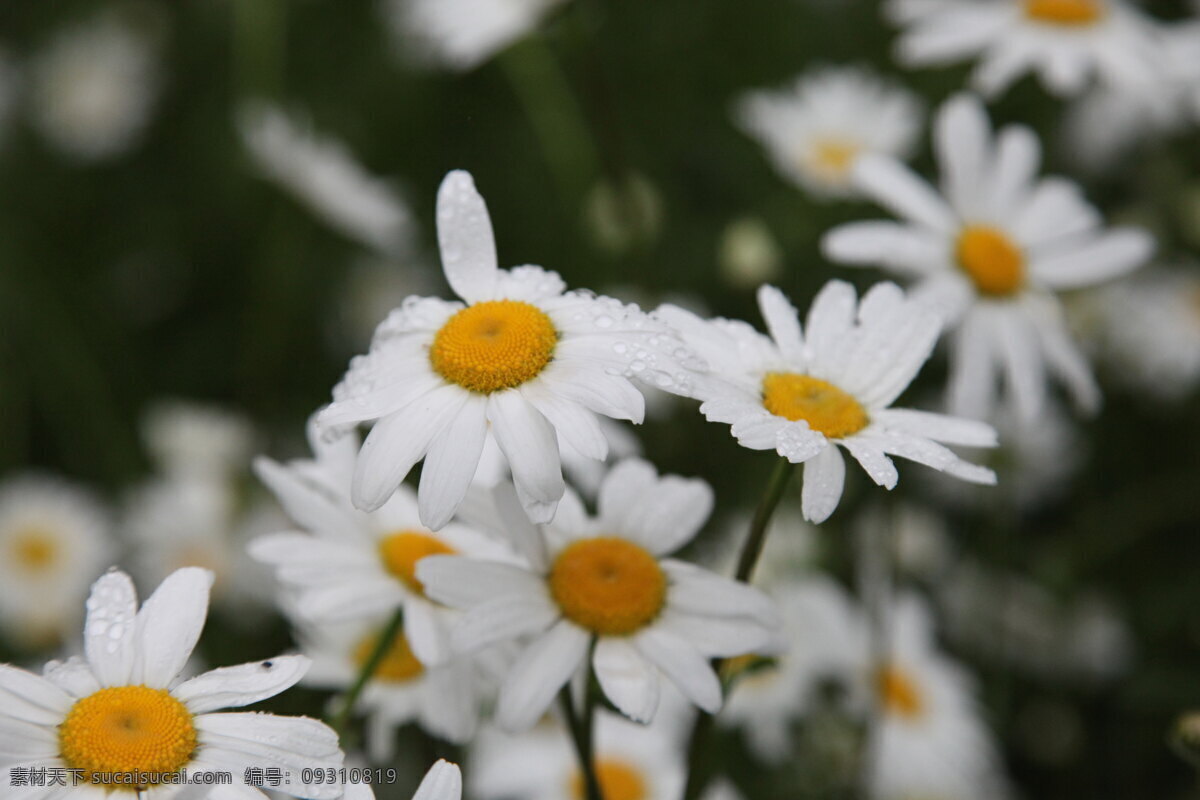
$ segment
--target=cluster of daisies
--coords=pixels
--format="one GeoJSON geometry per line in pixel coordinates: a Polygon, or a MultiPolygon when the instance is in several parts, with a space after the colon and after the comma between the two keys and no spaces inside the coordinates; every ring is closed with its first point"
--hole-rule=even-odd
{"type": "MultiPolygon", "coordinates": [[[[1066,294],[1119,279],[1151,259],[1155,240],[1141,228],[1109,226],[1074,181],[1041,174],[1042,143],[1028,126],[994,126],[985,104],[1030,71],[1081,120],[1098,120],[1131,97],[1148,107],[1142,123],[1166,129],[1198,119],[1196,24],[1156,22],[1121,0],[891,0],[884,11],[901,29],[895,58],[908,67],[977,60],[969,91],[951,96],[932,115],[936,185],[907,165],[921,135],[923,107],[910,92],[858,68],[824,68],[781,90],[748,93],[733,115],[783,176],[820,201],[868,200],[886,215],[830,229],[820,243],[829,262],[893,272],[909,286],[880,281],[865,291],[832,279],[801,310],[774,285],[756,286],[761,326],[665,304],[652,310],[568,286],[558,273],[529,264],[501,270],[489,212],[469,173],[450,172],[437,193],[436,222],[442,272],[457,300],[409,294],[389,313],[307,426],[308,455],[283,462],[260,455],[251,467],[283,512],[247,493],[242,482],[256,444],[246,423],[201,410],[169,406],[146,418],[146,438],[157,470],[114,515],[80,489],[28,476],[0,484],[0,626],[12,640],[65,650],[41,674],[0,666],[0,783],[6,797],[99,799],[131,789],[146,797],[258,797],[250,769],[278,768],[285,794],[317,800],[372,797],[370,784],[345,778],[347,765],[395,763],[400,729],[411,724],[467,761],[467,793],[483,800],[727,800],[741,796],[704,740],[711,723],[741,731],[753,757],[780,768],[797,749],[798,719],[811,720],[844,782],[877,799],[1010,796],[996,741],[982,720],[971,675],[939,649],[936,616],[923,598],[892,589],[894,567],[943,576],[948,633],[987,653],[981,621],[1029,630],[987,602],[1019,579],[946,568],[927,526],[864,522],[861,599],[778,548],[838,511],[849,459],[873,484],[892,490],[901,477],[896,458],[923,466],[945,500],[998,483],[988,452],[1013,447],[1014,503],[1038,502],[1068,467],[1043,456],[1072,435],[1052,389],[1060,384],[1080,412],[1095,412],[1101,398],[1081,331],[1125,373],[1181,397],[1200,381],[1200,290],[1184,269],[1113,285],[1066,304],[1066,294]],[[776,468],[736,559],[705,559],[694,544],[718,502],[704,479],[659,473],[628,432],[666,395],[681,396],[776,468]],[[192,657],[211,599],[232,625],[251,626],[273,607],[289,621],[300,652],[203,672],[192,657]],[[327,720],[237,711],[299,685],[329,693],[327,720]],[[950,362],[944,401],[896,405],[944,337],[950,362]],[[232,773],[235,787],[178,787],[167,777],[183,771],[232,773]],[[67,788],[19,784],[30,769],[70,769],[83,780],[67,788]],[[767,524],[790,480],[798,481],[800,522],[767,524]],[[132,576],[106,568],[124,548],[137,581],[157,588],[139,609],[132,576]],[[1128,335],[1176,342],[1169,351],[1128,335]],[[1146,314],[1137,327],[1104,322],[1146,314]],[[82,650],[69,646],[82,621],[82,650]]],[[[408,257],[414,219],[389,186],[361,168],[342,145],[274,107],[245,107],[236,122],[258,169],[352,239],[384,258],[408,257]]],[[[523,35],[560,2],[391,1],[396,31],[454,68],[471,69],[523,35]]],[[[990,654],[1066,672],[1098,660],[1115,665],[1127,650],[1120,624],[1097,610],[1052,608],[1039,596],[1028,602],[1050,645],[990,654]]],[[[770,235],[747,219],[729,245],[729,262],[762,276],[774,269],[770,235]]],[[[430,769],[414,800],[459,800],[464,778],[444,760],[430,769]]],[[[88,77],[65,55],[34,72],[68,88],[88,77]]],[[[119,75],[143,71],[138,49],[123,45],[119,75]]],[[[1082,155],[1127,146],[1125,140],[1080,144],[1082,155]]],[[[102,48],[96,32],[60,47],[102,48]]],[[[116,147],[93,135],[90,155],[116,147]]],[[[119,139],[142,124],[128,112],[119,139]]]]}

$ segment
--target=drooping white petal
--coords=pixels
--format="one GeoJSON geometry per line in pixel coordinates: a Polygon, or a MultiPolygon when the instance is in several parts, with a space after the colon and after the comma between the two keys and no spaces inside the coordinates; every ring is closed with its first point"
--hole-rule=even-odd
{"type": "Polygon", "coordinates": [[[422,523],[431,530],[439,530],[449,522],[464,498],[476,471],[487,433],[487,398],[481,395],[470,395],[456,415],[431,442],[422,469],[418,492],[419,514],[422,523]]]}
{"type": "Polygon", "coordinates": [[[443,268],[448,282],[455,293],[470,303],[492,299],[498,271],[494,234],[485,202],[476,189],[472,176],[468,172],[456,170],[447,174],[439,188],[437,200],[437,230],[443,268]]]}
{"type": "Polygon", "coordinates": [[[854,436],[841,441],[841,443],[859,463],[875,483],[889,490],[894,488],[898,480],[898,472],[892,461],[877,447],[864,440],[866,437],[854,436]]]}
{"type": "Polygon", "coordinates": [[[778,454],[794,464],[805,462],[814,457],[828,446],[828,441],[821,433],[811,430],[804,420],[790,422],[777,430],[775,437],[775,448],[778,454]]]}
{"type": "Polygon", "coordinates": [[[404,601],[404,632],[413,653],[422,664],[428,667],[442,664],[450,658],[448,638],[442,624],[437,618],[438,611],[432,603],[419,596],[411,594],[404,601]]]}
{"type": "MultiPolygon", "coordinates": [[[[520,395],[519,391],[510,389],[490,395],[487,412],[492,431],[512,470],[514,483],[519,491],[539,503],[553,506],[562,497],[565,487],[562,475],[558,443],[554,429],[542,414],[520,395]]],[[[553,515],[552,507],[548,518],[537,518],[531,513],[530,517],[534,522],[547,523],[553,515]]],[[[539,517],[544,517],[544,511],[539,511],[539,517]]],[[[530,506],[523,502],[528,513],[530,506]]]]}
{"type": "Polygon", "coordinates": [[[873,420],[886,429],[891,429],[945,443],[975,447],[994,447],[998,444],[996,430],[990,425],[980,421],[910,409],[881,409],[873,414],[873,420]]]}
{"type": "Polygon", "coordinates": [[[635,721],[645,723],[652,720],[659,704],[660,684],[656,671],[626,638],[604,637],[597,643],[593,657],[593,667],[600,685],[608,699],[624,714],[635,721]]]}
{"type": "Polygon", "coordinates": [[[514,732],[526,731],[542,716],[558,692],[580,666],[586,655],[590,638],[588,633],[566,620],[561,620],[531,644],[512,666],[499,694],[495,717],[501,727],[514,732]]]}
{"type": "Polygon", "coordinates": [[[172,695],[184,703],[194,715],[225,708],[246,706],[276,695],[296,684],[304,676],[312,661],[303,655],[275,656],[268,660],[215,669],[189,680],[172,690],[172,695]]]}
{"type": "Polygon", "coordinates": [[[987,417],[993,405],[993,396],[995,392],[997,360],[992,345],[994,329],[989,310],[978,307],[966,315],[952,338],[950,353],[951,367],[947,398],[949,408],[954,415],[972,418],[987,417]]]}
{"type": "Polygon", "coordinates": [[[804,462],[804,470],[802,494],[802,514],[806,520],[819,524],[830,516],[840,500],[844,484],[845,468],[844,460],[834,444],[829,444],[814,457],[804,462]]]}
{"type": "Polygon", "coordinates": [[[663,672],[691,702],[709,713],[716,713],[720,708],[722,699],[720,681],[707,660],[690,644],[679,636],[658,626],[652,626],[633,636],[633,643],[637,650],[663,672]]]}
{"type": "Polygon", "coordinates": [[[521,393],[550,423],[564,442],[587,458],[603,461],[608,456],[608,442],[594,412],[567,400],[533,381],[521,387],[521,393]]]}

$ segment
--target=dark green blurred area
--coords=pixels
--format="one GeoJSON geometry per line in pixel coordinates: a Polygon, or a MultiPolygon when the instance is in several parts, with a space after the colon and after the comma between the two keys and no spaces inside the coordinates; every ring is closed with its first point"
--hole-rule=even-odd
{"type": "MultiPolygon", "coordinates": [[[[891,37],[874,3],[845,0],[574,0],[552,16],[542,35],[463,75],[413,67],[394,51],[374,2],[185,0],[139,6],[165,21],[163,89],[141,142],[131,153],[96,165],[79,165],[50,148],[17,112],[0,148],[0,475],[36,465],[115,492],[147,471],[136,428],[143,408],[160,397],[198,398],[245,411],[286,456],[294,451],[307,416],[325,401],[351,356],[368,343],[330,334],[359,246],[337,235],[252,169],[233,124],[239,102],[260,96],[310,114],[317,130],[342,139],[373,173],[398,180],[419,218],[423,264],[396,267],[427,270],[439,286],[431,212],[437,184],[449,169],[469,169],[490,206],[502,265],[537,263],[560,272],[570,286],[607,291],[634,287],[653,303],[665,294],[689,296],[718,314],[759,322],[751,290],[724,284],[717,267],[718,238],[728,222],[747,215],[762,217],[785,252],[782,286],[803,310],[820,284],[836,276],[867,286],[879,273],[837,269],[818,258],[818,237],[837,222],[878,215],[870,206],[815,202],[773,173],[760,148],[731,124],[730,101],[745,89],[779,85],[816,64],[868,63],[919,90],[930,108],[963,85],[966,68],[899,74],[888,61],[891,37]],[[662,227],[619,250],[601,246],[585,221],[586,197],[599,180],[618,181],[633,172],[645,177],[661,197],[662,227]],[[583,116],[584,142],[552,93],[563,77],[583,116]],[[535,118],[539,97],[564,134],[549,153],[535,118]]],[[[1177,713],[1200,706],[1200,421],[1195,395],[1174,407],[1105,384],[1106,410],[1085,427],[1093,455],[1064,500],[1004,532],[984,513],[951,519],[959,546],[991,562],[1032,576],[1066,598],[1080,586],[1105,589],[1121,603],[1137,636],[1136,662],[1126,680],[1095,690],[1028,678],[976,662],[991,720],[1005,743],[1013,776],[1028,797],[1197,798],[1194,772],[1167,749],[1163,738],[1177,713]],[[1084,738],[1068,757],[1049,763],[1022,745],[1018,720],[1031,703],[1053,701],[1077,709],[1084,738]]],[[[1198,240],[1181,209],[1200,182],[1200,138],[1193,133],[1140,151],[1107,174],[1085,180],[1085,191],[1105,213],[1145,223],[1159,234],[1162,257],[1181,257],[1198,240]]],[[[701,475],[714,483],[724,512],[752,504],[771,466],[766,456],[738,448],[724,426],[707,425],[691,408],[667,420],[652,420],[641,432],[646,455],[663,470],[701,475]]],[[[7,3],[0,5],[0,46],[19,61],[35,53],[61,25],[96,14],[98,3],[7,3]]],[[[1062,108],[1027,79],[992,109],[996,121],[1027,121],[1048,141],[1047,172],[1069,171],[1053,143],[1062,108]]],[[[830,551],[848,552],[844,519],[870,488],[863,474],[852,471],[841,511],[822,531],[830,551]]],[[[741,780],[767,797],[792,798],[800,791],[748,770],[741,780]]],[[[936,358],[904,399],[916,403],[941,384],[945,367],[936,358]]],[[[1153,9],[1168,19],[1182,14],[1182,3],[1162,2],[1153,9]]],[[[912,481],[902,480],[897,494],[918,493],[912,481]]],[[[929,174],[927,145],[915,163],[929,174]]]]}

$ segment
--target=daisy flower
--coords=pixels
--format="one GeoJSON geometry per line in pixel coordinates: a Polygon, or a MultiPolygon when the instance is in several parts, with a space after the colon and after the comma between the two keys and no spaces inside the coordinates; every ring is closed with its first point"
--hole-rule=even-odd
{"type": "Polygon", "coordinates": [[[65,153],[80,160],[91,161],[117,156],[132,147],[148,122],[159,84],[159,68],[155,44],[142,32],[113,15],[103,15],[97,19],[65,29],[56,35],[45,49],[36,55],[31,66],[30,83],[33,122],[53,145],[65,153]]]}
{"type": "Polygon", "coordinates": [[[935,305],[953,327],[949,396],[951,413],[981,418],[989,416],[996,374],[1003,374],[1021,418],[1029,421],[1040,411],[1046,392],[1046,372],[1064,382],[1081,408],[1096,409],[1100,399],[1089,365],[1067,334],[1056,292],[1090,285],[1127,273],[1149,258],[1155,242],[1139,229],[1104,229],[1098,212],[1083,199],[1077,185],[1060,178],[1036,178],[1041,148],[1033,132],[1024,126],[1007,126],[994,137],[981,102],[971,95],[959,95],[947,101],[936,117],[934,142],[942,175],[941,194],[897,160],[867,156],[856,166],[855,180],[867,195],[903,219],[845,224],[827,233],[821,245],[828,259],[851,265],[876,265],[921,279],[916,293],[935,305]]]}
{"type": "MultiPolygon", "coordinates": [[[[489,729],[472,745],[469,787],[472,795],[480,800],[505,800],[518,797],[524,800],[580,800],[583,796],[583,777],[575,751],[565,728],[555,720],[516,737],[489,729]]],[[[658,723],[647,725],[636,724],[608,711],[599,710],[594,721],[594,756],[598,781],[606,800],[677,800],[683,796],[685,774],[682,748],[673,730],[658,723]]]]}
{"type": "Polygon", "coordinates": [[[766,148],[769,158],[781,174],[815,196],[827,198],[849,197],[855,193],[850,181],[851,170],[859,155],[872,152],[905,158],[911,153],[922,123],[921,104],[913,94],[859,67],[824,68],[799,77],[789,88],[774,92],[754,91],[741,96],[734,109],[739,125],[766,148]]]}
{"type": "Polygon", "coordinates": [[[385,0],[383,8],[400,50],[404,52],[416,52],[434,64],[457,70],[469,70],[483,63],[536,28],[544,17],[565,0],[385,0]]]}
{"type": "Polygon", "coordinates": [[[368,354],[352,360],[348,373],[334,391],[334,402],[319,414],[318,425],[338,430],[364,422],[375,422],[359,453],[353,484],[353,505],[369,512],[382,506],[418,460],[424,459],[418,495],[420,517],[427,527],[438,530],[451,518],[474,478],[486,437],[493,436],[510,467],[521,502],[535,522],[549,522],[564,489],[557,435],[589,459],[604,460],[609,446],[595,415],[641,422],[645,404],[631,377],[669,387],[688,380],[671,358],[681,346],[634,307],[582,292],[567,292],[559,275],[530,265],[499,271],[492,228],[486,207],[468,172],[456,171],[446,176],[438,193],[437,212],[439,243],[447,281],[466,304],[411,296],[380,325],[368,354]]]}
{"type": "MultiPolygon", "coordinates": [[[[475,733],[481,706],[490,689],[490,677],[477,658],[456,658],[441,665],[427,666],[415,655],[402,632],[393,641],[362,691],[356,710],[367,717],[366,729],[368,750],[373,761],[384,764],[394,756],[395,729],[402,724],[415,723],[434,737],[464,745],[475,733]]],[[[312,667],[304,677],[302,684],[322,689],[345,690],[354,683],[372,653],[387,622],[386,616],[367,621],[322,625],[301,624],[297,633],[303,652],[312,659],[312,667]]]]}
{"type": "Polygon", "coordinates": [[[421,524],[413,491],[402,486],[376,512],[361,512],[350,503],[350,487],[358,438],[351,433],[331,443],[323,442],[310,424],[310,439],[317,458],[296,460],[284,465],[267,458],[256,459],[255,470],[300,529],[257,537],[249,546],[250,555],[273,568],[277,579],[289,595],[287,602],[301,619],[317,623],[333,623],[373,617],[403,608],[406,640],[423,664],[438,664],[447,658],[444,636],[446,610],[429,600],[414,570],[419,561],[428,555],[458,553],[503,559],[508,551],[490,538],[458,523],[448,524],[435,533],[421,524]]]}
{"type": "Polygon", "coordinates": [[[251,106],[243,109],[237,121],[242,140],[256,168],[267,178],[286,190],[334,229],[369,248],[391,255],[405,255],[411,248],[414,235],[412,213],[392,186],[370,174],[356,161],[342,142],[316,133],[308,121],[272,106],[251,106]]]}
{"type": "Polygon", "coordinates": [[[655,314],[674,327],[711,367],[711,373],[697,377],[696,396],[703,401],[700,410],[709,421],[727,423],[741,446],[756,450],[773,450],[791,462],[805,464],[801,511],[807,520],[818,523],[828,518],[840,501],[846,468],[838,447],[850,453],[876,483],[892,490],[899,476],[889,456],[902,456],[972,482],[989,483],[996,479],[992,471],[964,462],[940,443],[982,446],[995,445],[995,432],[985,424],[931,413],[890,407],[928,358],[941,327],[937,315],[890,283],[876,285],[858,302],[853,286],[832,280],[816,295],[803,332],[796,311],[780,291],[768,285],[760,288],[757,299],[771,336],[762,335],[744,322],[721,319],[706,321],[675,306],[661,306],[655,314]]]}
{"type": "MultiPolygon", "coordinates": [[[[0,664],[0,724],[5,733],[0,749],[2,793],[11,796],[14,767],[82,770],[82,784],[31,791],[29,798],[57,797],[66,800],[102,800],[118,788],[138,788],[145,798],[169,797],[179,789],[163,779],[177,772],[225,772],[239,785],[247,767],[278,767],[286,778],[280,791],[314,800],[341,798],[344,787],[338,784],[307,784],[301,779],[302,769],[338,770],[344,761],[336,733],[318,720],[258,713],[215,713],[218,709],[245,706],[276,695],[297,683],[310,664],[304,656],[289,656],[214,670],[185,681],[179,678],[204,625],[212,573],[191,567],[169,576],[139,610],[132,580],[124,573],[112,570],[96,582],[88,599],[84,638],[85,657],[49,663],[43,676],[0,664]]],[[[238,796],[263,796],[248,786],[238,796]]]]}
{"type": "Polygon", "coordinates": [[[423,560],[416,571],[432,597],[467,612],[451,633],[453,646],[465,652],[518,637],[533,636],[533,641],[518,658],[501,687],[495,717],[503,728],[520,731],[531,727],[545,711],[558,691],[589,659],[604,693],[620,711],[639,722],[652,719],[659,704],[661,677],[665,676],[694,704],[711,713],[721,705],[721,687],[708,659],[755,651],[771,644],[777,617],[770,600],[759,591],[665,556],[690,541],[710,514],[713,492],[703,480],[658,475],[649,463],[632,458],[616,465],[600,488],[597,517],[589,517],[575,493],[567,491],[554,522],[537,529],[511,512],[505,522],[529,563],[523,566],[441,555],[423,560]]]}
{"type": "Polygon", "coordinates": [[[55,644],[79,623],[83,601],[91,582],[104,571],[115,550],[110,535],[108,514],[89,492],[59,479],[29,474],[10,477],[0,483],[0,627],[6,635],[28,647],[55,644]]]}
{"type": "Polygon", "coordinates": [[[1151,90],[1163,71],[1153,21],[1125,0],[889,0],[884,12],[904,30],[895,46],[897,60],[904,66],[944,65],[979,58],[971,77],[972,87],[990,97],[1000,94],[1025,73],[1035,72],[1047,90],[1058,96],[1078,95],[1095,80],[1110,86],[1145,86],[1151,90]]]}

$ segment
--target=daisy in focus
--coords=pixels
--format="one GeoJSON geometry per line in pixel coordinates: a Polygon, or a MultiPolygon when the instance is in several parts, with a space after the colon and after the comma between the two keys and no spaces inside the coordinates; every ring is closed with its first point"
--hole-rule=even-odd
{"type": "Polygon", "coordinates": [[[429,599],[415,568],[424,557],[437,554],[460,554],[501,559],[509,556],[509,551],[489,537],[455,522],[434,533],[420,523],[415,494],[403,485],[382,506],[370,513],[357,510],[350,502],[350,488],[358,441],[352,433],[332,442],[323,442],[310,424],[309,436],[316,458],[294,460],[284,465],[267,458],[256,459],[255,470],[300,530],[269,534],[255,539],[248,548],[252,557],[272,567],[287,596],[284,603],[300,620],[316,623],[334,623],[366,619],[403,609],[405,640],[423,665],[439,664],[448,657],[445,636],[447,610],[429,599]]]}
{"type": "Polygon", "coordinates": [[[760,591],[666,556],[693,539],[712,508],[712,490],[701,480],[658,475],[650,464],[632,458],[615,465],[600,488],[597,517],[589,517],[574,492],[566,492],[554,522],[536,529],[511,508],[503,521],[529,563],[520,566],[452,556],[429,557],[416,570],[431,597],[466,612],[451,634],[453,647],[468,653],[502,641],[533,637],[501,685],[495,717],[503,729],[526,731],[541,717],[557,693],[590,660],[605,696],[623,713],[640,723],[653,719],[659,704],[661,678],[666,677],[694,704],[711,713],[721,706],[721,685],[708,659],[762,650],[773,645],[778,619],[771,601],[760,591]]]}
{"type": "Polygon", "coordinates": [[[710,366],[711,372],[696,379],[696,396],[703,401],[699,411],[710,421],[729,424],[740,445],[755,450],[773,450],[794,464],[804,463],[802,512],[805,519],[817,523],[825,521],[840,503],[846,468],[838,447],[850,453],[877,484],[892,490],[899,478],[890,456],[902,457],[975,483],[995,483],[992,471],[963,461],[941,443],[975,446],[995,446],[995,432],[986,424],[932,413],[890,407],[929,357],[941,326],[938,315],[891,283],[875,285],[859,303],[852,285],[832,280],[816,295],[803,332],[795,309],[777,288],[762,286],[757,299],[771,336],[763,335],[744,322],[722,319],[706,321],[676,306],[661,306],[655,314],[674,327],[710,366]]]}
{"type": "Polygon", "coordinates": [[[837,227],[825,235],[821,247],[830,260],[851,265],[875,265],[919,279],[915,294],[935,306],[953,328],[949,405],[952,413],[984,419],[991,413],[996,378],[1002,374],[1021,418],[1028,421],[1038,414],[1045,398],[1047,373],[1064,383],[1079,407],[1096,410],[1101,399],[1087,360],[1069,337],[1056,292],[1092,285],[1127,273],[1148,260],[1155,240],[1141,229],[1104,229],[1099,213],[1085,201],[1076,185],[1062,178],[1037,178],[1041,147],[1034,133],[1024,126],[1010,125],[993,136],[982,102],[968,94],[948,99],[936,116],[934,143],[941,173],[941,193],[899,162],[885,157],[865,157],[855,169],[855,181],[867,195],[902,218],[898,221],[857,222],[837,227]]]}
{"type": "Polygon", "coordinates": [[[114,550],[108,514],[91,494],[65,481],[30,474],[10,477],[0,483],[0,628],[6,637],[23,646],[39,647],[57,644],[80,624],[82,606],[90,585],[111,562],[114,550]]]}
{"type": "Polygon", "coordinates": [[[455,70],[469,70],[485,62],[536,28],[545,16],[565,0],[385,0],[384,11],[400,51],[418,53],[432,63],[455,70]]]}
{"type": "Polygon", "coordinates": [[[745,94],[737,102],[734,113],[741,127],[764,146],[778,172],[815,196],[827,198],[849,197],[855,193],[849,177],[859,155],[871,152],[907,159],[914,147],[922,122],[921,104],[913,94],[859,67],[825,68],[800,77],[787,89],[772,92],[758,91],[745,94]]]}
{"type": "Polygon", "coordinates": [[[437,195],[438,236],[446,279],[466,304],[411,296],[378,327],[369,354],[355,358],[329,404],[318,416],[318,425],[336,434],[363,422],[375,424],[358,455],[352,490],[354,506],[369,512],[383,505],[417,462],[424,459],[418,491],[419,515],[425,526],[437,530],[449,522],[475,476],[486,438],[492,436],[508,463],[522,504],[534,522],[549,522],[564,491],[558,436],[587,458],[604,460],[609,447],[596,415],[642,422],[645,402],[632,377],[667,388],[689,381],[672,356],[682,346],[633,306],[583,292],[567,292],[558,274],[531,265],[498,270],[494,238],[486,206],[468,172],[449,172],[437,195]]]}
{"type": "Polygon", "coordinates": [[[341,784],[305,784],[300,774],[309,768],[338,770],[344,763],[336,732],[317,720],[260,713],[215,713],[218,709],[247,706],[278,694],[298,682],[310,664],[303,656],[289,656],[214,670],[184,681],[179,678],[203,628],[212,573],[189,567],[170,575],[139,609],[132,581],[122,572],[112,570],[97,581],[88,600],[84,637],[85,657],[47,664],[43,677],[0,664],[0,725],[6,734],[0,744],[0,787],[6,797],[21,793],[12,787],[15,767],[82,770],[83,783],[34,792],[29,796],[99,800],[120,789],[137,788],[144,798],[169,797],[180,790],[164,778],[180,771],[231,773],[241,796],[264,796],[257,788],[240,786],[247,767],[279,767],[286,779],[279,791],[313,800],[335,800],[344,794],[341,784]]]}
{"type": "Polygon", "coordinates": [[[991,98],[1001,93],[1023,75],[1034,71],[1047,91],[1059,96],[1075,96],[1096,82],[1115,87],[1145,87],[1151,90],[1164,69],[1156,40],[1155,22],[1126,0],[890,0],[885,6],[885,14],[903,30],[895,46],[896,58],[903,66],[947,65],[977,58],[978,62],[971,76],[971,87],[991,98]]]}

